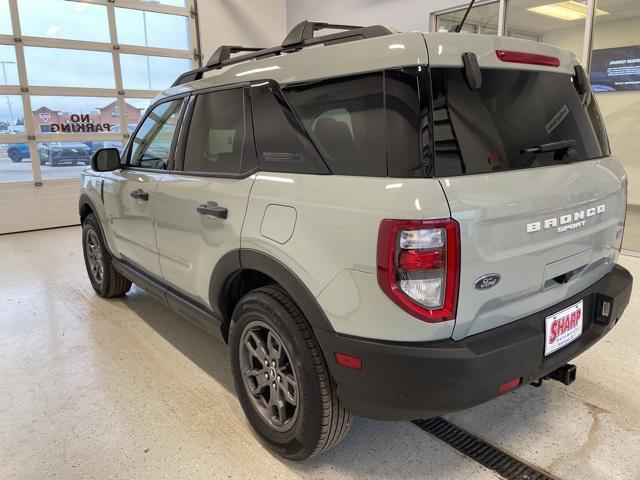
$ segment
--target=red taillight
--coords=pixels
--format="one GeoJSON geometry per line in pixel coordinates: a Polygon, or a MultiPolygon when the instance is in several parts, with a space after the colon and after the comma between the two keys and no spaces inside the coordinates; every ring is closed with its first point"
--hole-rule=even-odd
{"type": "Polygon", "coordinates": [[[443,268],[445,253],[441,250],[426,251],[414,250],[402,250],[399,255],[398,264],[401,269],[406,270],[413,270],[434,269],[443,268]]]}
{"type": "Polygon", "coordinates": [[[504,62],[540,65],[554,67],[560,67],[560,62],[559,58],[551,56],[530,53],[501,50],[496,50],[496,54],[499,59],[504,62]]]}
{"type": "Polygon", "coordinates": [[[335,355],[336,362],[340,365],[347,368],[358,370],[362,370],[362,360],[358,357],[342,353],[336,352],[335,355]]]}
{"type": "Polygon", "coordinates": [[[459,224],[451,218],[440,220],[383,220],[380,225],[377,252],[377,276],[380,287],[395,303],[412,315],[426,322],[439,322],[454,319],[458,293],[459,269],[459,224]]]}

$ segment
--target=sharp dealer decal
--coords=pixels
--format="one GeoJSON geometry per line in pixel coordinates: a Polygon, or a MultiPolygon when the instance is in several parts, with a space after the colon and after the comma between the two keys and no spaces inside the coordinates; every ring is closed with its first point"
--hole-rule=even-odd
{"type": "Polygon", "coordinates": [[[541,221],[534,222],[526,224],[526,232],[531,233],[543,230],[556,229],[559,233],[583,227],[586,223],[586,219],[592,217],[605,213],[605,205],[602,204],[597,206],[557,217],[548,218],[541,221]]]}

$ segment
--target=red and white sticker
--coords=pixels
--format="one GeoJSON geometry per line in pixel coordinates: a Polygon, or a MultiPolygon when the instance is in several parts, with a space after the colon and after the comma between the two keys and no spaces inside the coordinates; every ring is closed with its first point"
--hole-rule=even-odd
{"type": "Polygon", "coordinates": [[[583,302],[581,301],[545,318],[545,348],[544,355],[546,356],[562,348],[575,340],[581,335],[583,327],[583,302]]]}

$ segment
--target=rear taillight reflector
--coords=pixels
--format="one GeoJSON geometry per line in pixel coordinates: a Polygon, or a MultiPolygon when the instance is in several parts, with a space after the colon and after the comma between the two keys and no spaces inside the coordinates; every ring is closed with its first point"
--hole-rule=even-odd
{"type": "Polygon", "coordinates": [[[560,67],[560,62],[559,58],[551,56],[530,53],[513,51],[500,50],[496,50],[496,54],[499,59],[504,62],[539,65],[554,67],[560,67]]]}
{"type": "Polygon", "coordinates": [[[506,393],[518,387],[521,383],[521,376],[510,381],[505,383],[500,386],[499,391],[502,394],[506,393]]]}
{"type": "Polygon", "coordinates": [[[336,362],[340,365],[347,368],[358,370],[362,370],[362,360],[358,357],[338,352],[336,352],[335,355],[336,362]]]}
{"type": "Polygon", "coordinates": [[[431,322],[439,322],[454,319],[458,292],[459,266],[459,225],[453,218],[441,220],[385,220],[381,222],[378,239],[377,262],[377,276],[379,285],[388,297],[407,312],[424,321],[431,322]]]}

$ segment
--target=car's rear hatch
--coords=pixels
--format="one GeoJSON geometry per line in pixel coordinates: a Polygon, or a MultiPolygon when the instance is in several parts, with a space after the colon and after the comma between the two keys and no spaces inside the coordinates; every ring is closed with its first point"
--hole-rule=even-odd
{"type": "Polygon", "coordinates": [[[433,93],[433,129],[435,156],[435,176],[439,178],[449,203],[452,217],[460,223],[461,247],[460,290],[453,338],[458,339],[502,325],[544,309],[586,288],[611,270],[619,253],[626,201],[626,177],[619,163],[609,155],[607,138],[595,100],[576,71],[577,61],[572,54],[547,45],[507,38],[472,35],[430,35],[425,35],[429,54],[433,93]],[[461,58],[465,52],[474,52],[482,73],[481,88],[472,89],[461,58]],[[508,51],[506,57],[525,63],[504,62],[497,51],[508,51]],[[542,57],[521,56],[521,52],[546,56],[542,57]],[[530,62],[557,64],[544,66],[530,62]],[[487,281],[478,280],[489,274],[487,281]]]}

